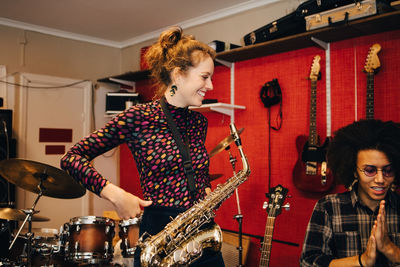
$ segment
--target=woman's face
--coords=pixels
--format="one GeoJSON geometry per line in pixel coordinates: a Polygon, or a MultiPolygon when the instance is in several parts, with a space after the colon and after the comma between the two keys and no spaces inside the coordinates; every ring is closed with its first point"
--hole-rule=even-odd
{"type": "Polygon", "coordinates": [[[213,90],[212,80],[211,80],[214,70],[214,64],[212,58],[206,55],[196,66],[190,68],[184,73],[179,73],[175,81],[178,88],[173,98],[175,103],[178,103],[178,106],[182,107],[193,106],[200,106],[202,103],[202,101],[205,97],[208,90],[213,90]]]}
{"type": "Polygon", "coordinates": [[[370,149],[368,150],[362,150],[358,152],[357,161],[357,172],[359,179],[358,194],[363,203],[373,210],[377,207],[380,201],[384,199],[393,182],[395,178],[393,169],[385,153],[378,150],[370,149]]]}

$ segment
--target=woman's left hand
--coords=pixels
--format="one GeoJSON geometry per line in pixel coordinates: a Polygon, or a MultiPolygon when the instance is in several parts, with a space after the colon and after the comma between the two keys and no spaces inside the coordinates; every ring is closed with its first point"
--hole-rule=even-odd
{"type": "Polygon", "coordinates": [[[211,192],[211,188],[207,187],[208,188],[205,188],[206,195],[209,195],[211,192]]]}

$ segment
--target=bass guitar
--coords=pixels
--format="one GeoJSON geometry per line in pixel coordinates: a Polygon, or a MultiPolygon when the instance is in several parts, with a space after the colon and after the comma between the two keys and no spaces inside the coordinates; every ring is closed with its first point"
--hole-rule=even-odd
{"type": "Polygon", "coordinates": [[[326,150],[329,143],[329,139],[328,136],[322,146],[319,146],[319,137],[317,133],[316,121],[317,99],[317,81],[320,75],[320,56],[316,55],[313,60],[313,61],[309,78],[311,82],[310,113],[309,137],[302,135],[297,137],[296,141],[297,149],[299,153],[298,161],[297,161],[293,170],[293,182],[297,189],[308,192],[325,192],[330,190],[333,184],[333,177],[327,167],[326,157],[326,150]]]}
{"type": "Polygon", "coordinates": [[[378,54],[381,49],[381,48],[380,44],[376,43],[370,47],[369,52],[367,56],[363,71],[366,73],[367,77],[367,87],[366,110],[366,119],[374,119],[374,75],[378,72],[381,65],[380,66],[380,61],[377,54],[378,54]]]}
{"type": "Polygon", "coordinates": [[[288,208],[289,204],[282,206],[287,194],[288,189],[278,184],[276,187],[270,189],[270,193],[266,195],[269,199],[269,203],[264,203],[266,208],[268,212],[268,215],[265,230],[264,238],[262,244],[261,252],[260,261],[259,267],[267,267],[269,266],[271,246],[274,227],[276,216],[280,214],[282,207],[288,208]]]}

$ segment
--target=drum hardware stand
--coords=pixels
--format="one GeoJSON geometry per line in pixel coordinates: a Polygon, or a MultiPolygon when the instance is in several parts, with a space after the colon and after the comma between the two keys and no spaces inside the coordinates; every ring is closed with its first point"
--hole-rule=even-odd
{"type": "Polygon", "coordinates": [[[32,243],[33,236],[32,229],[32,216],[40,211],[35,211],[35,208],[40,198],[43,194],[43,191],[44,187],[42,187],[42,182],[47,179],[48,175],[46,173],[46,168],[43,173],[39,174],[40,180],[40,181],[37,187],[38,187],[39,191],[38,195],[33,204],[31,208],[32,209],[22,210],[26,215],[26,217],[19,229],[17,233],[9,247],[9,251],[12,248],[21,231],[26,223],[27,221],[28,223],[28,231],[26,234],[27,238],[27,242],[26,249],[24,247],[23,252],[23,256],[27,258],[27,262],[26,263],[28,267],[32,266],[31,265],[31,261],[32,243]]]}
{"type": "MultiPolygon", "coordinates": [[[[242,254],[243,250],[242,243],[242,226],[243,216],[241,213],[239,198],[238,189],[237,187],[235,190],[238,212],[238,214],[234,215],[233,218],[237,220],[239,225],[238,238],[239,243],[237,248],[239,256],[238,267],[243,267],[242,262],[242,254]]],[[[236,175],[235,168],[237,160],[236,157],[233,157],[230,151],[230,146],[228,146],[224,149],[227,150],[229,154],[229,160],[232,166],[233,171],[233,175],[236,175]]]]}

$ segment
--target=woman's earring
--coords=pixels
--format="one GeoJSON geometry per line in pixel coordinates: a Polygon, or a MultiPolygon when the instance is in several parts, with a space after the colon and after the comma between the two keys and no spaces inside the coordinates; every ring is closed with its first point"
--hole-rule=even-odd
{"type": "Polygon", "coordinates": [[[172,85],[170,89],[170,95],[171,97],[174,96],[177,90],[178,89],[176,85],[172,85]]]}

